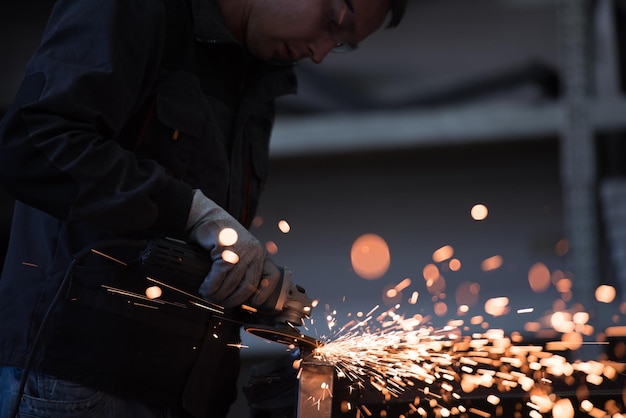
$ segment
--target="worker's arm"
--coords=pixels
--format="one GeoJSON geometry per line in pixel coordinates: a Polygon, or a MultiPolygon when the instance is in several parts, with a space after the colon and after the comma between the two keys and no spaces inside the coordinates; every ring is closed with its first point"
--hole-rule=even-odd
{"type": "Polygon", "coordinates": [[[27,68],[25,78],[13,103],[0,126],[0,182],[16,199],[68,222],[87,222],[115,232],[124,232],[152,229],[168,232],[182,232],[188,217],[192,196],[191,187],[170,177],[161,166],[150,160],[138,159],[135,154],[121,147],[116,140],[128,120],[147,98],[158,74],[166,25],[165,11],[162,0],[57,0],[42,41],[27,68]]]}

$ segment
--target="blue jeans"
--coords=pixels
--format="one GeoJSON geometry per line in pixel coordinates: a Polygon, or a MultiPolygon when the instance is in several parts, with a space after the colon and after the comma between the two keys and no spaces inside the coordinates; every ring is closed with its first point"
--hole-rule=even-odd
{"type": "MultiPolygon", "coordinates": [[[[78,418],[175,418],[170,412],[151,408],[140,402],[121,398],[71,382],[63,380],[35,371],[29,373],[18,415],[21,418],[63,418],[67,417],[78,418]]],[[[19,389],[22,370],[14,367],[0,366],[0,418],[15,418],[9,416],[19,389]]]]}

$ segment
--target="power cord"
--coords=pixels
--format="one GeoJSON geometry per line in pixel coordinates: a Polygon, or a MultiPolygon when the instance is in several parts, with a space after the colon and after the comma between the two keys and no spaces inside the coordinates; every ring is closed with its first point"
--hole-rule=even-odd
{"type": "Polygon", "coordinates": [[[25,363],[20,380],[20,384],[14,400],[12,409],[9,417],[18,417],[19,409],[24,392],[26,383],[31,369],[33,360],[36,354],[41,335],[52,312],[58,302],[59,298],[73,273],[74,266],[77,262],[77,258],[74,258],[70,264],[62,281],[42,320],[25,363]]]}
{"type": "Polygon", "coordinates": [[[40,324],[27,357],[26,362],[22,370],[19,387],[15,397],[13,403],[9,417],[17,418],[24,393],[28,377],[32,368],[34,359],[37,351],[41,336],[51,315],[73,274],[76,263],[84,257],[95,248],[118,246],[137,246],[141,244],[145,245],[146,241],[118,239],[119,240],[110,240],[101,242],[96,245],[86,247],[75,254],[67,269],[63,279],[60,284],[40,324]]]}

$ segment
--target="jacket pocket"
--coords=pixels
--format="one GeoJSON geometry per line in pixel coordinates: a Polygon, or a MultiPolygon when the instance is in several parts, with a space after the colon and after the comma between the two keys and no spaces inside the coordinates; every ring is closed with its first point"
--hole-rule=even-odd
{"type": "Polygon", "coordinates": [[[177,131],[196,138],[201,136],[204,128],[207,103],[202,92],[200,84],[197,78],[193,75],[183,71],[177,71],[168,75],[158,87],[156,104],[158,117],[164,125],[175,131],[177,131]]]}
{"type": "Polygon", "coordinates": [[[156,93],[154,118],[148,121],[146,129],[140,144],[136,151],[139,156],[154,160],[166,168],[169,174],[178,179],[184,180],[190,164],[191,158],[205,127],[208,106],[201,90],[200,83],[194,75],[183,71],[176,71],[168,74],[159,82],[156,93]]]}

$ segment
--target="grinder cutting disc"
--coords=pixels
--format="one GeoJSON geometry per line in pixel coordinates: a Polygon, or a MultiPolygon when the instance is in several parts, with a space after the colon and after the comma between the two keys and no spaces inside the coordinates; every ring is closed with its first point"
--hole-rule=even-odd
{"type": "Polygon", "coordinates": [[[317,340],[311,337],[301,334],[297,329],[284,325],[269,326],[265,325],[247,325],[243,328],[253,335],[272,341],[288,345],[295,345],[306,350],[312,350],[316,348],[320,345],[317,340]]]}

